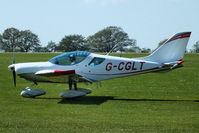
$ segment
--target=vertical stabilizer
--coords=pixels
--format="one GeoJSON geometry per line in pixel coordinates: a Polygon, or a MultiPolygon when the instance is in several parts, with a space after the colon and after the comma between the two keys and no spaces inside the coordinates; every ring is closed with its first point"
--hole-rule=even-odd
{"type": "Polygon", "coordinates": [[[188,43],[189,37],[190,39],[191,32],[181,32],[176,34],[172,37],[169,39],[162,45],[150,55],[146,57],[145,57],[142,59],[158,62],[163,63],[168,62],[177,61],[183,58],[186,50],[186,47],[188,43]]]}

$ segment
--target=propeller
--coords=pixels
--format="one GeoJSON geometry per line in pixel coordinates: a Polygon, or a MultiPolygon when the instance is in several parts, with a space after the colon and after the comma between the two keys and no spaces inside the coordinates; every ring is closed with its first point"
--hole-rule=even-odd
{"type": "Polygon", "coordinates": [[[12,71],[13,81],[14,86],[16,89],[16,77],[15,64],[14,66],[15,62],[15,56],[14,51],[15,53],[15,48],[13,44],[12,58],[12,65],[8,66],[8,69],[12,71]]]}
{"type": "MultiPolygon", "coordinates": [[[[13,80],[14,86],[16,89],[16,75],[15,66],[13,65],[13,80]]],[[[12,64],[14,64],[15,64],[15,59],[14,48],[13,46],[13,51],[12,64]]]]}
{"type": "Polygon", "coordinates": [[[13,80],[14,86],[15,88],[16,86],[16,73],[14,64],[13,64],[9,66],[8,65],[8,69],[12,71],[13,80]]]}
{"type": "Polygon", "coordinates": [[[14,69],[13,71],[13,79],[14,87],[16,87],[16,73],[14,69]]]}

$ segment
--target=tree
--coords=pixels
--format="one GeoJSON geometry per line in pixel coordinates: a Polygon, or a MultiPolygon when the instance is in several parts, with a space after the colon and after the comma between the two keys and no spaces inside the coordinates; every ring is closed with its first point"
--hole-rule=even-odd
{"type": "Polygon", "coordinates": [[[135,45],[136,41],[133,39],[129,39],[128,34],[124,32],[122,28],[114,26],[110,26],[100,31],[89,37],[88,36],[87,42],[91,50],[91,51],[98,52],[110,52],[111,50],[116,51],[121,50],[119,51],[123,51],[125,47],[132,45],[135,45]]]}
{"type": "Polygon", "coordinates": [[[3,45],[3,38],[1,34],[0,35],[0,51],[4,49],[2,49],[3,45]]]}
{"type": "Polygon", "coordinates": [[[45,52],[55,52],[57,47],[56,43],[52,41],[48,42],[48,45],[46,47],[47,51],[45,52]]]}
{"type": "Polygon", "coordinates": [[[151,49],[147,48],[142,48],[141,51],[141,53],[150,53],[151,51],[151,49]]]}
{"type": "Polygon", "coordinates": [[[191,50],[195,53],[199,53],[199,41],[197,41],[193,46],[193,50],[191,50]]]}
{"type": "Polygon", "coordinates": [[[5,51],[6,52],[12,52],[18,45],[19,47],[20,41],[19,42],[20,37],[20,31],[18,29],[14,28],[9,28],[5,30],[1,36],[0,34],[0,45],[1,49],[5,51]]]}
{"type": "Polygon", "coordinates": [[[50,51],[46,48],[48,47],[45,47],[39,46],[35,48],[34,51],[35,52],[48,52],[50,51]]]}
{"type": "Polygon", "coordinates": [[[163,40],[159,42],[157,47],[153,50],[152,51],[152,52],[156,50],[168,40],[169,39],[163,39],[163,40]]]}
{"type": "Polygon", "coordinates": [[[0,34],[0,48],[6,52],[10,52],[15,51],[25,52],[34,51],[35,48],[40,46],[38,36],[30,31],[31,30],[19,31],[18,29],[14,28],[9,28],[5,30],[1,36],[0,34]]]}
{"type": "Polygon", "coordinates": [[[75,51],[79,50],[83,51],[87,49],[86,45],[86,41],[84,37],[81,35],[67,35],[69,36],[65,36],[61,41],[57,47],[57,51],[67,52],[71,51],[75,51]]]}
{"type": "Polygon", "coordinates": [[[137,46],[131,46],[133,47],[125,48],[125,52],[139,53],[141,52],[141,48],[137,46]]]}
{"type": "Polygon", "coordinates": [[[39,42],[40,43],[38,36],[30,31],[31,30],[24,30],[26,31],[21,31],[20,34],[20,45],[17,46],[19,47],[21,52],[26,52],[33,51],[38,47],[40,46],[39,42]]]}

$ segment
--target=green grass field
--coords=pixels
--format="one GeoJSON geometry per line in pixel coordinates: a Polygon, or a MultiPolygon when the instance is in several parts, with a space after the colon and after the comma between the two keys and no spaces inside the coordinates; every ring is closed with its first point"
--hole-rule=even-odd
{"type": "MultiPolygon", "coordinates": [[[[68,133],[73,132],[86,133],[90,132],[95,133],[111,132],[116,133],[120,132],[129,133],[133,132],[138,133],[142,132],[151,133],[199,133],[199,54],[187,54],[185,57],[184,67],[180,68],[168,73],[152,73],[112,80],[108,80],[101,83],[101,87],[97,84],[87,85],[83,84],[79,84],[79,87],[90,88],[93,92],[87,96],[72,100],[64,100],[59,97],[59,93],[68,88],[68,85],[60,84],[40,84],[35,88],[42,89],[48,93],[45,95],[34,99],[28,98],[24,98],[19,95],[22,89],[31,84],[27,81],[17,77],[17,89],[13,88],[12,73],[6,68],[11,62],[11,54],[1,54],[0,56],[0,132],[7,133],[35,133],[39,132],[44,133],[68,133]]],[[[46,61],[57,54],[16,54],[16,62],[46,61]]],[[[125,54],[122,56],[133,57],[143,56],[145,55],[129,54],[125,54]]]]}

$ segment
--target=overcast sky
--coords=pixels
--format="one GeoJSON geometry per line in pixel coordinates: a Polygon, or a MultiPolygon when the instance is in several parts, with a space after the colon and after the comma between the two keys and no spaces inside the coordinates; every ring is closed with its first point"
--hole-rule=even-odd
{"type": "Polygon", "coordinates": [[[66,35],[75,34],[81,34],[86,37],[87,37],[108,26],[117,26],[122,27],[124,31],[128,33],[129,37],[137,40],[137,45],[143,48],[144,47],[154,49],[160,41],[171,36],[177,32],[192,31],[192,34],[188,46],[189,50],[195,42],[199,40],[199,0],[0,0],[0,34],[7,28],[14,27],[20,30],[29,30],[38,35],[42,45],[45,46],[51,40],[57,43],[66,35]]]}

